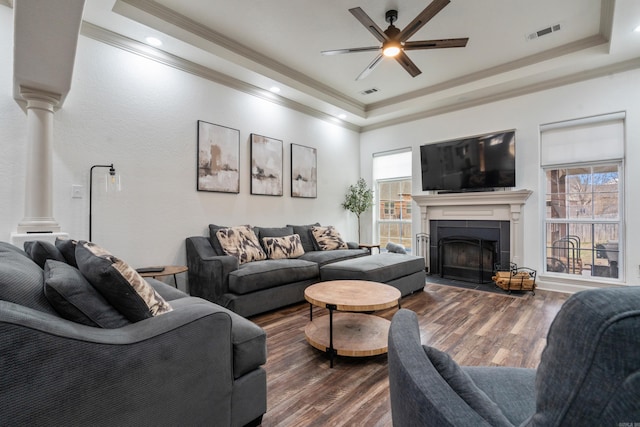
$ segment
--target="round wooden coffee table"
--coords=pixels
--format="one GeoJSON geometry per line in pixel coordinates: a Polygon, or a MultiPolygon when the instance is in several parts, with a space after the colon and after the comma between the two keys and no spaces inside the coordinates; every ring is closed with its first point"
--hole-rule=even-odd
{"type": "Polygon", "coordinates": [[[368,313],[393,307],[398,306],[401,295],[400,291],[392,286],[376,282],[355,280],[335,280],[315,284],[308,287],[305,291],[305,298],[310,304],[310,321],[305,328],[305,336],[310,345],[329,354],[331,368],[333,364],[333,360],[336,355],[356,357],[371,356],[386,353],[390,321],[368,313]],[[313,305],[329,309],[329,316],[322,316],[313,320],[313,305]],[[335,310],[349,313],[334,313],[335,310]]]}

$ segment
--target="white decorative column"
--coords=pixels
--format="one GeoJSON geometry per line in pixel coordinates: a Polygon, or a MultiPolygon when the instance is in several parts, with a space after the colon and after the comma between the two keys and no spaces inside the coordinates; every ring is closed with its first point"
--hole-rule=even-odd
{"type": "Polygon", "coordinates": [[[52,189],[53,174],[52,165],[53,123],[54,107],[59,103],[59,97],[43,92],[22,88],[21,95],[27,102],[27,153],[25,199],[25,215],[23,219],[18,225],[18,233],[37,232],[52,232],[59,231],[60,227],[53,217],[53,202],[52,189]]]}
{"type": "Polygon", "coordinates": [[[26,160],[25,209],[24,216],[17,226],[17,233],[12,233],[11,242],[22,247],[22,241],[39,239],[53,240],[61,228],[53,217],[53,168],[52,156],[54,108],[60,108],[70,90],[85,0],[43,1],[21,1],[13,1],[13,97],[22,106],[26,105],[27,125],[26,131],[28,156],[26,160]]]}
{"type": "Polygon", "coordinates": [[[26,101],[27,127],[27,150],[26,173],[24,217],[17,227],[17,233],[12,234],[11,239],[12,243],[21,246],[23,241],[38,239],[54,240],[56,236],[64,235],[60,232],[60,227],[53,216],[53,168],[52,164],[53,150],[53,128],[54,108],[58,105],[60,97],[54,94],[22,87],[20,93],[21,97],[26,101]]]}

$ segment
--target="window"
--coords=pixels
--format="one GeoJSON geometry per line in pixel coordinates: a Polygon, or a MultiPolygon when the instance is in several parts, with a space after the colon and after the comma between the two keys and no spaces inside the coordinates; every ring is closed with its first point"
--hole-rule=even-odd
{"type": "Polygon", "coordinates": [[[546,207],[546,259],[547,271],[552,272],[588,276],[619,278],[620,240],[620,163],[574,166],[566,168],[550,168],[545,171],[547,184],[546,207]]]}
{"type": "Polygon", "coordinates": [[[375,209],[377,238],[382,249],[390,242],[403,245],[409,253],[412,248],[412,231],[411,206],[412,202],[411,155],[411,150],[401,150],[396,152],[376,154],[373,160],[373,173],[376,184],[375,191],[375,202],[378,209],[375,209]]]}
{"type": "Polygon", "coordinates": [[[557,124],[542,126],[541,131],[541,151],[546,189],[544,221],[546,272],[569,277],[622,279],[624,261],[623,244],[623,195],[624,115],[615,114],[557,124]]]}
{"type": "Polygon", "coordinates": [[[385,201],[380,203],[383,208],[383,211],[379,218],[382,218],[387,219],[392,218],[395,214],[395,202],[385,201]]]}
{"type": "Polygon", "coordinates": [[[411,220],[411,210],[406,206],[410,206],[412,201],[411,194],[411,179],[397,179],[395,180],[381,180],[377,181],[377,192],[379,200],[378,236],[381,247],[384,248],[388,242],[398,243],[404,246],[407,250],[411,250],[412,243],[411,220]]]}

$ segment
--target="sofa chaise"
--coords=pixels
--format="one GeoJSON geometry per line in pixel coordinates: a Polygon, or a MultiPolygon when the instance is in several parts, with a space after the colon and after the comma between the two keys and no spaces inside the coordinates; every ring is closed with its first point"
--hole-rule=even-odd
{"type": "Polygon", "coordinates": [[[262,366],[266,361],[266,334],[261,328],[233,312],[203,299],[191,297],[172,287],[152,279],[134,284],[136,297],[142,295],[140,288],[148,292],[145,301],[150,303],[142,309],[127,295],[112,293],[134,275],[113,257],[83,253],[82,258],[71,259],[80,250],[68,251],[70,245],[81,246],[82,242],[73,243],[59,250],[57,245],[45,242],[30,242],[29,252],[0,241],[0,425],[52,426],[57,425],[84,425],[88,426],[143,425],[166,426],[190,425],[229,426],[258,425],[266,409],[266,374],[262,366]],[[114,295],[126,303],[116,308],[110,304],[114,295]]]}
{"type": "Polygon", "coordinates": [[[565,303],[551,325],[539,367],[535,369],[500,367],[460,367],[449,355],[421,343],[416,313],[405,309],[399,310],[393,317],[389,333],[388,352],[391,405],[394,427],[419,426],[552,426],[611,426],[634,425],[640,418],[640,286],[587,290],[572,295],[565,303]]]}

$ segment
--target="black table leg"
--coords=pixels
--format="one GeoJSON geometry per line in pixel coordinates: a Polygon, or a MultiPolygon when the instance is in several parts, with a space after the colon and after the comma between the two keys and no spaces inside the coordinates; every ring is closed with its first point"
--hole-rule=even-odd
{"type": "Polygon", "coordinates": [[[333,368],[333,364],[334,358],[337,354],[336,350],[334,349],[333,342],[333,311],[338,307],[333,304],[327,304],[326,307],[329,311],[330,329],[330,338],[329,347],[326,351],[329,353],[330,363],[330,368],[333,368]]]}

